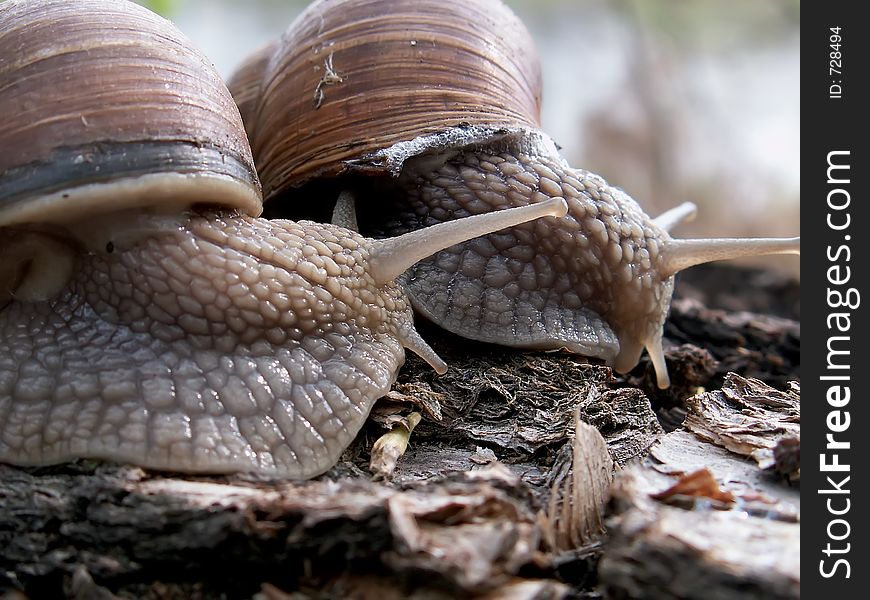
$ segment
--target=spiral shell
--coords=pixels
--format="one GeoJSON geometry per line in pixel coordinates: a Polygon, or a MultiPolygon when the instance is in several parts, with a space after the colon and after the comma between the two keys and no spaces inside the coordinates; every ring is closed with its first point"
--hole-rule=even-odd
{"type": "Polygon", "coordinates": [[[256,216],[261,210],[260,188],[240,114],[213,65],[168,21],[133,3],[107,0],[10,0],[0,4],[0,115],[0,225],[78,220],[99,213],[135,208],[175,209],[197,203],[231,206],[256,216]]]}
{"type": "MultiPolygon", "coordinates": [[[[333,0],[322,0],[312,4],[296,19],[279,42],[250,58],[228,84],[247,116],[246,121],[267,199],[316,177],[334,176],[350,170],[383,171],[401,167],[401,161],[392,161],[382,152],[400,143],[444,133],[451,136],[450,145],[463,130],[468,140],[517,127],[539,127],[541,76],[533,41],[519,19],[498,0],[464,3],[459,11],[456,0],[395,1],[366,0],[350,3],[333,0]],[[259,91],[250,83],[260,78],[259,91]],[[252,105],[256,90],[260,101],[252,105]]],[[[405,156],[417,154],[423,148],[416,148],[405,156]]]]}

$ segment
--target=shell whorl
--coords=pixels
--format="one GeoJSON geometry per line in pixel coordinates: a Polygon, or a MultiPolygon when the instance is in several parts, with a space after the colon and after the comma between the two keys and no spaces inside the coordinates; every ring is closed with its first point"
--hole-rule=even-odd
{"type": "Polygon", "coordinates": [[[349,162],[361,160],[396,143],[449,131],[460,125],[494,128],[539,127],[541,74],[533,41],[520,20],[498,0],[463,3],[463,11],[456,10],[457,0],[399,0],[391,2],[365,0],[349,3],[338,0],[320,0],[310,5],[290,26],[267,65],[261,56],[230,81],[231,90],[251,117],[248,121],[258,168],[265,185],[267,199],[314,177],[337,175],[349,168],[349,162]],[[253,111],[248,108],[251,72],[263,69],[259,103],[253,111]]]}
{"type": "Polygon", "coordinates": [[[5,116],[0,126],[0,225],[27,222],[64,221],[79,215],[153,205],[202,202],[232,206],[254,215],[261,211],[260,188],[246,135],[236,106],[212,64],[168,21],[133,3],[122,0],[9,0],[0,5],[0,111],[5,116]]]}

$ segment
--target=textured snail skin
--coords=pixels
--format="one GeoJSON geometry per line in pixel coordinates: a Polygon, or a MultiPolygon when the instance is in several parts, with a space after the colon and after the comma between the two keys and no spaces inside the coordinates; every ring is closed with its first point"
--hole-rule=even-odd
{"type": "Polygon", "coordinates": [[[672,277],[661,277],[655,266],[661,244],[670,236],[650,220],[633,200],[594,174],[568,168],[545,156],[530,156],[519,151],[499,153],[467,152],[437,167],[418,172],[411,163],[402,178],[407,194],[383,232],[388,235],[431,225],[438,221],[561,197],[567,200],[570,215],[557,221],[525,224],[449,248],[411,267],[403,280],[417,309],[449,330],[469,338],[525,348],[567,348],[574,352],[615,362],[620,353],[634,365],[645,342],[657,340],[667,313],[672,287],[672,277]]]}
{"type": "Polygon", "coordinates": [[[376,285],[367,271],[368,247],[362,236],[336,226],[211,215],[198,217],[125,248],[116,246],[112,253],[80,254],[72,281],[53,302],[13,302],[0,312],[0,460],[27,465],[50,464],[80,457],[94,457],[177,471],[217,472],[248,471],[297,478],[313,476],[329,468],[355,436],[374,401],[388,391],[404,358],[401,340],[414,335],[410,305],[397,284],[376,285]]]}
{"type": "Polygon", "coordinates": [[[412,266],[402,279],[415,309],[450,331],[472,339],[522,348],[549,349],[563,348],[581,355],[600,358],[623,374],[636,366],[645,348],[654,367],[659,388],[669,387],[663,347],[663,334],[677,271],[696,264],[735,257],[800,252],[799,238],[673,239],[668,230],[695,213],[690,203],[653,218],[647,215],[635,200],[594,173],[570,167],[539,132],[522,132],[486,142],[433,151],[405,160],[397,182],[401,189],[374,234],[390,236],[452,219],[561,198],[569,205],[567,218],[527,223],[450,247],[412,266]]]}
{"type": "MultiPolygon", "coordinates": [[[[396,280],[413,262],[460,241],[545,216],[565,216],[568,206],[561,200],[465,218],[385,240],[372,240],[337,225],[260,219],[221,211],[185,217],[120,214],[93,228],[98,239],[107,229],[119,235],[100,252],[88,251],[81,231],[78,239],[21,228],[0,228],[0,242],[12,249],[31,247],[27,242],[53,240],[52,251],[76,257],[70,268],[58,272],[64,284],[46,297],[18,298],[18,292],[43,276],[31,275],[32,264],[22,263],[21,285],[0,310],[0,347],[10,349],[0,357],[0,461],[23,465],[45,465],[83,457],[122,461],[165,470],[205,472],[245,471],[285,478],[308,478],[331,468],[364,423],[373,403],[390,389],[408,348],[442,374],[448,367],[414,330],[411,304],[396,280]]],[[[55,288],[41,283],[30,290],[55,288]]]]}

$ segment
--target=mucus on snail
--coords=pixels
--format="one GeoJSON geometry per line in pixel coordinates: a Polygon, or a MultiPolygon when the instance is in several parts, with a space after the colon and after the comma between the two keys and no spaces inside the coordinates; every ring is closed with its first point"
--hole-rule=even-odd
{"type": "Polygon", "coordinates": [[[308,214],[313,189],[317,202],[346,190],[366,209],[359,211],[361,231],[369,236],[391,235],[473,214],[563,197],[570,206],[567,219],[532,222],[445,249],[411,268],[401,279],[416,310],[439,325],[467,338],[522,348],[563,349],[604,360],[622,373],[635,367],[645,347],[654,366],[659,387],[670,385],[661,338],[677,271],[709,261],[765,254],[799,254],[800,238],[720,239],[673,239],[670,228],[694,215],[695,207],[688,202],[651,219],[630,196],[593,173],[568,166],[540,125],[540,67],[531,37],[521,21],[499,0],[317,0],[310,5],[279,39],[251,56],[228,83],[247,127],[266,198],[282,198],[278,208],[291,214],[308,214]]]}
{"type": "Polygon", "coordinates": [[[456,221],[389,239],[371,240],[337,225],[262,219],[260,186],[238,109],[209,61],[170,23],[128,0],[9,0],[0,4],[0,114],[16,116],[0,123],[0,369],[0,462],[40,466],[83,457],[121,461],[158,469],[198,472],[250,471],[277,477],[306,478],[328,470],[360,429],[374,401],[389,391],[408,347],[442,373],[446,366],[414,329],[410,302],[395,280],[412,263],[446,246],[532,219],[564,215],[568,208],[561,199],[456,221]]]}

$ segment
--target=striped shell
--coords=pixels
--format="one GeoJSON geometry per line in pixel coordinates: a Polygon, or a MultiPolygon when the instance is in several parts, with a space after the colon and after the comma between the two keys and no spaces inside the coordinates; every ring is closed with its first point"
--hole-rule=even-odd
{"type": "Polygon", "coordinates": [[[541,79],[539,62],[529,33],[520,20],[498,0],[463,3],[459,11],[454,0],[398,0],[394,2],[322,0],[311,4],[291,25],[280,41],[251,56],[228,83],[243,111],[267,199],[316,177],[328,177],[355,170],[380,172],[400,168],[402,160],[423,150],[417,147],[397,161],[383,153],[384,149],[422,137],[440,134],[487,137],[493,132],[518,127],[539,128],[541,79]]]}
{"type": "Polygon", "coordinates": [[[0,136],[0,225],[78,220],[97,213],[163,205],[170,209],[205,201],[241,209],[252,216],[261,212],[261,194],[247,138],[236,106],[212,64],[170,22],[131,2],[113,0],[9,0],[0,6],[0,136]]]}

